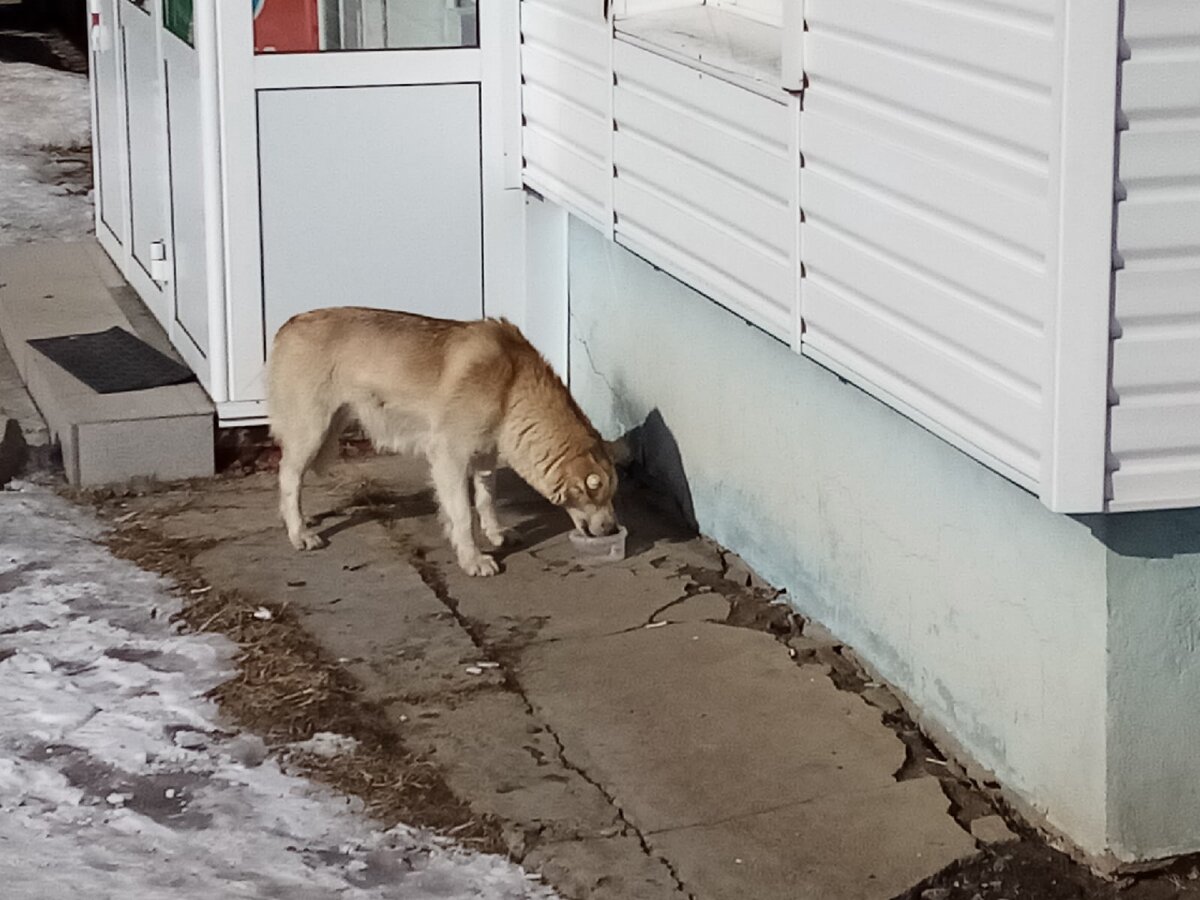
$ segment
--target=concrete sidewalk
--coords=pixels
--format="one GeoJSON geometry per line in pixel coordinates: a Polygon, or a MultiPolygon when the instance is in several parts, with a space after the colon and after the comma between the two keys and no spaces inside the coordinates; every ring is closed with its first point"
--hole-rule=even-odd
{"type": "Polygon", "coordinates": [[[571,898],[727,898],[843,900],[892,897],[978,848],[970,829],[1011,837],[983,802],[950,804],[942,785],[953,780],[948,767],[908,751],[895,726],[904,716],[883,687],[864,684],[830,639],[811,627],[807,634],[745,584],[748,575],[710,543],[681,533],[632,490],[623,496],[622,517],[630,529],[630,556],[624,563],[587,569],[576,562],[567,539],[568,519],[512,480],[502,488],[502,515],[520,537],[495,579],[470,579],[458,570],[440,533],[423,466],[394,457],[342,464],[306,495],[332,544],[318,553],[292,551],[276,518],[273,475],[209,481],[109,503],[120,530],[149,532],[202,549],[191,561],[209,586],[296,613],[325,653],[361,684],[363,700],[380,705],[404,742],[438,767],[452,791],[476,813],[499,821],[511,854],[571,898]]]}

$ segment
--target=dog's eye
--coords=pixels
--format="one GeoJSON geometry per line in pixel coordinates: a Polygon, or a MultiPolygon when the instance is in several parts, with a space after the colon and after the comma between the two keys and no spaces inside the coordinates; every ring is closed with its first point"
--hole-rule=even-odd
{"type": "Polygon", "coordinates": [[[585,483],[588,491],[595,491],[599,489],[601,485],[601,477],[596,473],[592,473],[587,476],[585,483]]]}

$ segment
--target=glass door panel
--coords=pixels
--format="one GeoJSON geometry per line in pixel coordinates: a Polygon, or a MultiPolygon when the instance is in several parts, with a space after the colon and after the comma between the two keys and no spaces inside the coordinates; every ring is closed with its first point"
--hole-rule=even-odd
{"type": "Polygon", "coordinates": [[[281,53],[479,47],[476,0],[252,0],[254,12],[255,53],[281,53]]]}

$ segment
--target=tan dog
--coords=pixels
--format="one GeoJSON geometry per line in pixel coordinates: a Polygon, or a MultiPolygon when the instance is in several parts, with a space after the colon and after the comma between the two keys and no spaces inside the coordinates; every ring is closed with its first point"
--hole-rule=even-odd
{"type": "Polygon", "coordinates": [[[504,320],[456,321],[364,308],[329,308],[296,315],[278,330],[268,368],[268,399],[272,434],[283,448],[279,474],[281,511],[292,545],[301,550],[324,546],[324,540],[305,527],[300,504],[301,481],[307,469],[320,470],[337,457],[339,436],[348,422],[355,417],[378,449],[421,452],[428,458],[448,537],[463,569],[471,575],[492,575],[499,570],[494,558],[479,551],[474,539],[471,485],[482,534],[496,548],[505,540],[493,506],[494,468],[502,460],[552,503],[565,508],[578,529],[593,536],[612,534],[618,529],[612,501],[618,483],[611,453],[551,368],[514,325],[504,320]]]}

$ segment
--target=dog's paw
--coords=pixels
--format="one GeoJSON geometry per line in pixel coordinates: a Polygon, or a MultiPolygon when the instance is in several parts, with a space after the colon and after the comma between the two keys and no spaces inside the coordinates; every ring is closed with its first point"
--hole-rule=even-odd
{"type": "Polygon", "coordinates": [[[509,530],[500,528],[490,530],[484,529],[484,537],[490,546],[494,549],[499,549],[505,546],[514,544],[516,541],[515,535],[509,530]]]}
{"type": "Polygon", "coordinates": [[[305,551],[319,549],[327,546],[327,540],[314,532],[306,530],[291,538],[292,545],[298,550],[305,551]]]}
{"type": "Polygon", "coordinates": [[[492,556],[484,554],[480,554],[476,557],[459,563],[463,569],[469,576],[487,577],[497,574],[499,570],[499,565],[492,556]]]}

